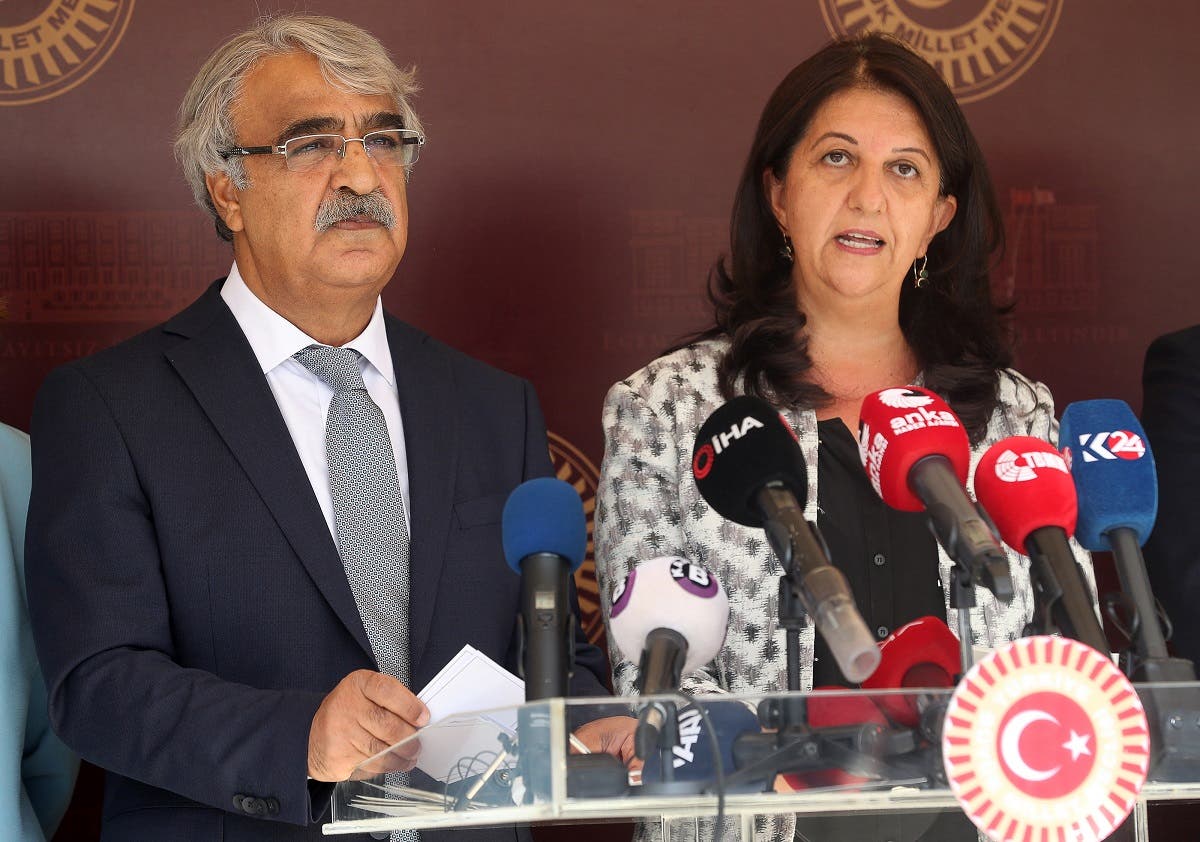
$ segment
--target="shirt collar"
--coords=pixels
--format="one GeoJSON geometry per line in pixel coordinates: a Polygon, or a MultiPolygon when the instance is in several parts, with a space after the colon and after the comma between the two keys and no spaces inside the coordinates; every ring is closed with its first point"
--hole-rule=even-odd
{"type": "MultiPolygon", "coordinates": [[[[246,285],[235,262],[221,288],[221,296],[230,309],[250,344],[263,372],[269,372],[292,357],[295,353],[312,344],[319,343],[264,303],[246,285]]],[[[371,319],[363,332],[343,346],[357,350],[380,374],[391,387],[395,385],[393,361],[387,339],[381,301],[377,298],[371,319]]]]}

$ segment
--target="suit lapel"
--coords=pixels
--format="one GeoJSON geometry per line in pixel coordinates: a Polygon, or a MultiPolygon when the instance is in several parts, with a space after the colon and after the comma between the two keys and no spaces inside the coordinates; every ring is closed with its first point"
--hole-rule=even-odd
{"type": "Polygon", "coordinates": [[[219,296],[220,281],[195,304],[163,326],[165,331],[189,338],[169,349],[165,354],[247,474],[302,563],[338,617],[368,655],[371,651],[344,569],[302,463],[273,396],[249,344],[233,316],[219,296]]]}
{"type": "Polygon", "coordinates": [[[410,641],[414,676],[429,637],[450,525],[458,454],[455,391],[449,359],[428,336],[389,316],[387,320],[387,333],[393,360],[403,425],[411,499],[405,501],[411,529],[410,560],[410,641]]]}

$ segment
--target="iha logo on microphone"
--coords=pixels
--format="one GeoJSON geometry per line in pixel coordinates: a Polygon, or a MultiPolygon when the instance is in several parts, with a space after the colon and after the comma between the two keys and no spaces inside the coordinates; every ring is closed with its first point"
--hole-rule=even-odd
{"type": "Polygon", "coordinates": [[[1038,476],[1037,469],[1044,468],[1069,473],[1069,468],[1065,459],[1057,454],[1044,451],[1031,451],[1019,455],[1011,450],[1005,450],[997,459],[995,466],[995,473],[1000,480],[1012,483],[1036,480],[1038,476]]]}
{"type": "Polygon", "coordinates": [[[730,445],[749,433],[751,430],[764,428],[764,424],[752,416],[747,416],[740,423],[735,422],[727,432],[718,433],[711,438],[710,442],[706,443],[696,450],[693,462],[693,472],[696,479],[705,479],[711,471],[715,460],[715,456],[727,449],[730,445]]]}
{"type": "Polygon", "coordinates": [[[1093,434],[1080,434],[1079,443],[1085,463],[1116,459],[1135,460],[1142,458],[1145,454],[1147,448],[1139,435],[1130,431],[1119,430],[1111,432],[1106,431],[1093,434]]]}

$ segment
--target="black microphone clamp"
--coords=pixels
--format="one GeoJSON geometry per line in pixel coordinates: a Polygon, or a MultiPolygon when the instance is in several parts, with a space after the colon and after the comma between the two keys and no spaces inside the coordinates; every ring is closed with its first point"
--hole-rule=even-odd
{"type": "MultiPolygon", "coordinates": [[[[688,653],[688,643],[685,637],[674,629],[661,627],[652,630],[647,634],[639,666],[639,692],[644,695],[653,695],[678,688],[688,653]],[[648,676],[654,677],[653,681],[647,681],[648,676]]],[[[672,725],[675,721],[676,709],[674,703],[650,702],[640,712],[635,732],[635,753],[638,758],[645,759],[665,745],[669,747],[674,742],[672,725]]]]}
{"type": "Polygon", "coordinates": [[[911,489],[925,505],[934,536],[950,557],[969,572],[973,580],[984,586],[1000,601],[1007,602],[1013,598],[1014,590],[1008,560],[991,521],[981,507],[970,502],[946,456],[936,454],[922,458],[915,463],[909,473],[911,489]]]}

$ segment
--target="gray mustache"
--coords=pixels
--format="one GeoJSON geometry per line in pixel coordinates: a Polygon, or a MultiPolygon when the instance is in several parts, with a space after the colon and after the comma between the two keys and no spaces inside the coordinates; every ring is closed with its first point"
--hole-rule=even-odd
{"type": "Polygon", "coordinates": [[[362,195],[340,190],[319,206],[314,226],[318,233],[323,233],[337,223],[360,216],[367,217],[392,230],[396,224],[396,217],[389,201],[382,193],[377,191],[362,195]]]}

